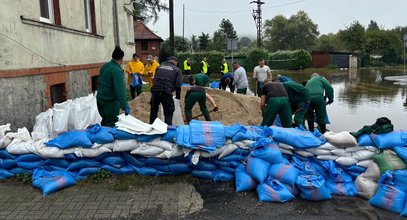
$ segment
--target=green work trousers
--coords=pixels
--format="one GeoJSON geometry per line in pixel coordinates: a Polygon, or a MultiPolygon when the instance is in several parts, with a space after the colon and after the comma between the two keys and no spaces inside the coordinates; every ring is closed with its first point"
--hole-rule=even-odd
{"type": "Polygon", "coordinates": [[[294,102],[296,103],[291,103],[291,109],[294,114],[295,111],[294,122],[296,127],[300,127],[301,125],[305,126],[304,125],[306,110],[304,110],[303,105],[304,107],[304,102],[294,102]],[[298,111],[299,112],[295,112],[299,109],[302,109],[298,111]]]}
{"type": "Polygon", "coordinates": [[[118,101],[114,100],[109,100],[97,99],[97,105],[98,111],[102,118],[101,126],[105,126],[110,127],[114,127],[116,122],[118,121],[118,116],[120,112],[120,106],[118,101]]]}
{"type": "Polygon", "coordinates": [[[321,95],[320,97],[315,97],[311,98],[310,105],[306,113],[306,116],[308,123],[314,123],[314,118],[315,116],[316,114],[317,120],[317,122],[319,125],[324,124],[322,125],[326,124],[326,104],[324,99],[321,95]],[[315,115],[314,116],[314,111],[315,113],[315,115]]]}
{"type": "Polygon", "coordinates": [[[237,89],[237,94],[242,94],[246,95],[247,91],[247,88],[242,88],[244,89],[237,89]]]}
{"type": "Polygon", "coordinates": [[[202,92],[191,92],[185,99],[185,105],[184,110],[186,117],[186,118],[189,123],[192,119],[192,109],[194,105],[198,102],[201,111],[204,116],[206,121],[211,121],[210,115],[206,105],[206,93],[202,92]]]}
{"type": "Polygon", "coordinates": [[[292,116],[291,109],[288,97],[270,97],[268,101],[263,113],[263,120],[261,125],[264,126],[272,126],[276,118],[277,114],[280,116],[280,119],[283,127],[288,128],[292,127],[292,116]]]}

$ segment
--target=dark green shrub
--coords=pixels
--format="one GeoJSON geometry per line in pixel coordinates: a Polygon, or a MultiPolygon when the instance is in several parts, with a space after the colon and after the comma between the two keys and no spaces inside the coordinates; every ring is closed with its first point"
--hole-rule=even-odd
{"type": "Polygon", "coordinates": [[[182,71],[183,69],[183,64],[186,59],[189,58],[191,59],[191,65],[192,63],[191,70],[192,74],[199,73],[200,71],[200,64],[203,58],[206,57],[207,61],[210,66],[208,71],[215,72],[219,72],[222,61],[225,56],[226,55],[222,52],[216,51],[210,51],[206,52],[202,52],[188,53],[181,52],[176,55],[179,61],[179,66],[182,71]]]}
{"type": "Polygon", "coordinates": [[[270,54],[270,60],[268,64],[269,64],[270,68],[275,69],[303,69],[307,68],[311,64],[312,58],[311,54],[307,51],[302,49],[301,50],[287,51],[278,51],[270,54]]]}
{"type": "Polygon", "coordinates": [[[264,58],[267,62],[269,56],[267,51],[262,49],[254,48],[255,49],[251,49],[247,54],[246,64],[245,67],[246,67],[246,71],[251,72],[252,72],[254,68],[258,65],[258,61],[260,58],[264,58]]]}

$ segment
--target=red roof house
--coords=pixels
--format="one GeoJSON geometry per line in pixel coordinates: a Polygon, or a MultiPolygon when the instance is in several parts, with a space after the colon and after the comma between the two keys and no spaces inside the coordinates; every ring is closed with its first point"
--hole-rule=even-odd
{"type": "Polygon", "coordinates": [[[146,63],[148,54],[149,55],[156,56],[159,56],[160,47],[160,43],[164,40],[159,36],[157,35],[146,26],[143,22],[138,20],[139,21],[134,21],[134,32],[136,48],[136,53],[140,56],[141,62],[146,63]]]}

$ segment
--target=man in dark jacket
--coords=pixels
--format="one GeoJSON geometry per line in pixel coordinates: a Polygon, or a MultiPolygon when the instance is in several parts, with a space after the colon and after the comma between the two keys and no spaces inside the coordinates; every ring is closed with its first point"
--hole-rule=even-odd
{"type": "Polygon", "coordinates": [[[101,126],[105,126],[114,127],[116,122],[118,121],[118,116],[120,112],[120,108],[124,110],[126,115],[130,114],[130,109],[126,99],[125,88],[124,75],[121,65],[123,61],[124,53],[118,45],[113,52],[111,61],[103,65],[100,71],[98,79],[97,102],[98,111],[102,118],[101,126]]]}
{"type": "Polygon", "coordinates": [[[234,93],[235,86],[233,84],[234,78],[232,73],[227,73],[223,75],[222,75],[220,79],[219,88],[219,89],[226,90],[226,87],[229,86],[231,94],[232,93],[234,93]]]}
{"type": "Polygon", "coordinates": [[[177,67],[178,59],[175,57],[169,57],[166,62],[162,64],[157,68],[151,92],[152,95],[150,103],[151,105],[150,122],[151,125],[157,117],[160,103],[163,105],[164,114],[165,118],[165,123],[172,126],[173,113],[175,109],[173,97],[174,90],[176,94],[176,99],[180,99],[181,92],[182,76],[181,70],[177,67]]]}

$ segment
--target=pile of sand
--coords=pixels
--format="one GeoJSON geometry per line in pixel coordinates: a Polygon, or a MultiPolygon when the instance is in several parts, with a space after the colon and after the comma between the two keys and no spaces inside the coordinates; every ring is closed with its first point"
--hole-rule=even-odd
{"type": "MultiPolygon", "coordinates": [[[[221,90],[207,89],[207,91],[214,99],[218,106],[219,110],[218,112],[212,112],[210,113],[212,121],[219,121],[226,125],[237,123],[245,125],[260,125],[262,120],[260,106],[260,98],[254,96],[235,94],[221,90]]],[[[133,116],[145,122],[149,123],[150,109],[150,103],[151,93],[145,92],[129,103],[133,116]]],[[[184,99],[187,88],[182,88],[181,99],[181,110],[184,117],[184,99]]],[[[198,103],[193,107],[193,116],[200,115],[201,113],[198,103]]],[[[207,104],[208,110],[212,110],[214,108],[207,99],[207,104]]],[[[202,115],[198,120],[205,120],[202,115]]]]}

